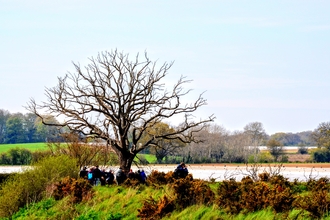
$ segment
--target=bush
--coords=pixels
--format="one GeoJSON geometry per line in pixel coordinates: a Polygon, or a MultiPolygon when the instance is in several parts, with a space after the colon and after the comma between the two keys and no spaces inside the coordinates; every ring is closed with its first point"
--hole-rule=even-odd
{"type": "Polygon", "coordinates": [[[0,164],[7,165],[28,165],[31,163],[32,159],[32,152],[26,149],[22,149],[17,147],[12,149],[5,153],[2,153],[0,157],[0,164]]]}
{"type": "Polygon", "coordinates": [[[295,198],[290,188],[284,188],[279,185],[275,185],[271,190],[269,194],[269,198],[268,200],[269,204],[276,213],[287,212],[291,210],[292,208],[293,203],[295,200],[295,198]]]}
{"type": "Polygon", "coordinates": [[[149,176],[148,174],[147,183],[150,184],[151,184],[155,186],[160,185],[165,185],[169,183],[174,181],[173,176],[173,172],[168,172],[167,174],[163,172],[160,172],[156,170],[152,170],[152,171],[149,176]]]}
{"type": "Polygon", "coordinates": [[[82,178],[76,179],[68,177],[64,177],[60,182],[54,184],[54,186],[53,197],[57,200],[61,199],[67,196],[71,196],[71,201],[74,203],[78,203],[82,201],[85,201],[91,198],[93,194],[92,186],[89,182],[89,181],[82,178]]]}
{"type": "Polygon", "coordinates": [[[249,156],[248,161],[248,163],[271,163],[273,161],[273,157],[270,153],[269,151],[265,152],[261,152],[257,155],[257,159],[254,154],[249,156]]]}
{"type": "Polygon", "coordinates": [[[267,183],[263,182],[252,182],[247,184],[241,185],[241,189],[237,189],[240,191],[241,197],[240,204],[241,202],[241,208],[246,210],[250,212],[253,212],[267,208],[269,204],[268,202],[268,198],[270,190],[269,186],[267,183]]]}
{"type": "Polygon", "coordinates": [[[172,186],[174,190],[175,194],[175,202],[178,207],[183,209],[189,206],[198,204],[201,205],[210,205],[213,201],[215,196],[213,192],[210,188],[204,181],[200,180],[192,180],[192,176],[190,174],[185,178],[176,179],[172,186]]]}
{"type": "Polygon", "coordinates": [[[216,202],[219,207],[224,209],[224,211],[233,214],[237,214],[242,210],[241,199],[242,193],[240,189],[241,185],[242,184],[233,179],[229,180],[226,180],[221,183],[220,184],[217,191],[218,191],[218,197],[217,202],[216,202]]]}
{"type": "Polygon", "coordinates": [[[309,179],[307,183],[307,187],[309,191],[319,191],[321,190],[328,191],[328,193],[330,188],[329,183],[329,179],[327,177],[323,177],[317,180],[313,179],[309,179]]]}
{"type": "Polygon", "coordinates": [[[302,154],[308,154],[308,148],[305,146],[301,146],[297,148],[299,149],[298,150],[297,153],[302,154]]]}
{"type": "Polygon", "coordinates": [[[251,177],[247,177],[243,178],[241,182],[236,182],[235,180],[225,181],[219,184],[218,191],[219,196],[216,204],[221,208],[222,208],[227,212],[233,214],[237,214],[244,210],[246,212],[253,212],[266,209],[270,207],[276,212],[286,212],[291,210],[294,199],[295,199],[291,189],[291,184],[287,180],[287,179],[279,175],[272,176],[268,173],[260,173],[259,177],[261,181],[254,182],[251,177]]]}
{"type": "Polygon", "coordinates": [[[321,219],[324,215],[328,213],[329,211],[330,198],[328,192],[325,190],[315,190],[305,196],[298,196],[296,200],[295,200],[293,204],[296,208],[308,211],[310,215],[313,219],[321,219]]]}
{"type": "Polygon", "coordinates": [[[312,157],[315,162],[329,162],[330,160],[330,151],[327,149],[319,149],[315,150],[312,154],[312,157]]]}
{"type": "Polygon", "coordinates": [[[45,158],[52,156],[53,156],[53,153],[49,150],[39,150],[32,152],[32,163],[36,163],[44,159],[45,158]]]}
{"type": "Polygon", "coordinates": [[[141,209],[138,209],[138,213],[137,217],[139,217],[143,220],[152,219],[157,220],[155,219],[160,219],[162,218],[173,211],[174,211],[175,207],[174,201],[170,199],[165,195],[158,201],[158,202],[151,197],[150,198],[145,200],[141,209]]]}
{"type": "Polygon", "coordinates": [[[12,173],[0,173],[0,184],[1,184],[5,181],[11,176],[15,174],[12,173]]]}
{"type": "Polygon", "coordinates": [[[61,180],[61,178],[68,176],[73,177],[77,177],[78,172],[75,160],[70,159],[68,156],[63,155],[56,157],[49,157],[44,159],[39,162],[34,164],[32,169],[25,170],[23,173],[18,173],[12,176],[6,181],[1,185],[0,194],[0,217],[7,217],[11,215],[22,207],[31,203],[37,202],[46,197],[46,189],[56,182],[61,180]]]}

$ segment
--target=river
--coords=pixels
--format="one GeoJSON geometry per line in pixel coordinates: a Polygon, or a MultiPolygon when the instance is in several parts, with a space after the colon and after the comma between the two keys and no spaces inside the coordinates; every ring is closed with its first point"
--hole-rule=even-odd
{"type": "MultiPolygon", "coordinates": [[[[252,167],[244,165],[222,164],[196,164],[192,165],[187,165],[190,174],[192,174],[195,179],[199,179],[208,180],[213,179],[216,181],[220,181],[227,180],[231,178],[235,178],[238,182],[245,176],[251,175],[252,171],[252,167]]],[[[321,177],[325,177],[330,178],[330,164],[315,164],[317,165],[309,164],[299,164],[295,165],[293,164],[280,166],[278,165],[264,165],[258,168],[258,173],[265,171],[270,173],[274,173],[278,171],[282,175],[292,181],[296,179],[299,181],[306,181],[311,178],[317,179],[321,177]]],[[[165,172],[173,171],[177,165],[169,164],[171,165],[149,165],[143,167],[147,174],[153,170],[157,170],[161,172],[165,172]]],[[[0,166],[0,173],[6,173],[21,172],[30,167],[28,166],[0,166]]],[[[116,171],[117,167],[110,167],[110,169],[116,171]]],[[[135,172],[138,168],[134,166],[132,168],[135,172]]]]}

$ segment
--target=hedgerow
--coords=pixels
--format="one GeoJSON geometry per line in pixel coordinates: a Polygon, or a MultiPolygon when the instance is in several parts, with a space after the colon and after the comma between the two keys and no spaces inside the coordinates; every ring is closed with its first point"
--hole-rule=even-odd
{"type": "MultiPolygon", "coordinates": [[[[133,196],[137,196],[140,200],[134,202],[143,205],[135,207],[136,213],[136,217],[142,219],[170,219],[173,212],[177,213],[195,206],[198,207],[212,207],[213,210],[217,210],[221,213],[226,213],[227,216],[240,216],[267,210],[271,212],[280,219],[291,219],[293,209],[294,211],[294,219],[321,219],[329,215],[330,193],[330,183],[328,178],[311,179],[306,182],[299,182],[296,180],[292,182],[280,175],[272,175],[268,173],[264,173],[260,174],[258,179],[253,179],[247,175],[240,182],[233,179],[227,180],[217,183],[213,183],[198,179],[193,179],[193,175],[189,175],[185,178],[174,178],[173,172],[164,173],[156,171],[152,171],[145,184],[129,179],[121,186],[113,185],[106,186],[117,195],[121,194],[125,195],[125,202],[117,207],[126,207],[130,202],[133,196]]],[[[58,200],[65,199],[70,202],[70,208],[76,212],[70,216],[79,219],[85,219],[96,215],[101,219],[102,214],[93,211],[81,213],[74,208],[76,204],[86,200],[86,205],[95,203],[92,196],[93,192],[92,186],[86,181],[82,179],[76,179],[67,177],[61,179],[52,185],[53,189],[52,193],[47,194],[58,200]]],[[[8,201],[6,205],[8,209],[7,216],[16,212],[9,207],[15,207],[22,206],[22,200],[17,195],[25,192],[19,183],[11,185],[18,192],[5,194],[8,201]]],[[[125,214],[120,210],[116,210],[110,215],[114,218],[125,218],[125,214]]],[[[116,198],[116,202],[120,202],[121,198],[116,198]]],[[[97,198],[97,203],[102,202],[97,198]]],[[[2,203],[2,208],[5,208],[4,203],[2,203]]],[[[107,198],[111,198],[110,194],[107,198]]]]}

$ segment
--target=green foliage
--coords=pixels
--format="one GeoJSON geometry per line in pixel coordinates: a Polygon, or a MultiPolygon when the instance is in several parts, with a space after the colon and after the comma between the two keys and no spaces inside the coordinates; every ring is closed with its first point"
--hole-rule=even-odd
{"type": "Polygon", "coordinates": [[[270,139],[267,143],[267,145],[266,143],[268,149],[270,153],[274,158],[275,162],[277,162],[279,157],[283,154],[283,144],[280,142],[274,139],[270,139]]]}
{"type": "Polygon", "coordinates": [[[260,152],[256,158],[255,155],[250,155],[248,159],[248,163],[271,163],[273,161],[273,157],[270,153],[269,151],[263,151],[265,152],[260,152]],[[257,160],[257,161],[254,160],[258,159],[257,160]]]}
{"type": "Polygon", "coordinates": [[[32,154],[29,150],[16,147],[11,149],[6,153],[2,153],[0,156],[0,164],[5,165],[28,165],[31,163],[32,159],[32,154]]]}
{"type": "Polygon", "coordinates": [[[11,176],[15,174],[13,173],[0,173],[0,185],[5,181],[11,176]]]}
{"type": "Polygon", "coordinates": [[[55,205],[55,201],[53,198],[49,198],[41,201],[37,203],[33,203],[28,206],[30,207],[24,207],[19,209],[19,211],[15,213],[12,217],[12,219],[23,219],[28,218],[28,215],[31,219],[31,215],[33,215],[41,211],[41,212],[45,212],[44,213],[55,205]]]}
{"type": "Polygon", "coordinates": [[[122,214],[118,213],[114,214],[110,213],[107,217],[107,220],[121,220],[122,218],[122,214]]]}
{"type": "Polygon", "coordinates": [[[89,220],[91,219],[96,220],[100,219],[100,215],[94,210],[90,210],[89,212],[85,214],[80,216],[77,218],[75,219],[80,220],[89,220]]]}
{"type": "Polygon", "coordinates": [[[9,117],[6,122],[6,135],[5,142],[8,143],[22,143],[26,142],[26,139],[24,134],[23,121],[23,116],[20,112],[9,117]]]}
{"type": "Polygon", "coordinates": [[[313,161],[318,162],[330,162],[330,150],[325,148],[319,148],[321,149],[314,150],[312,153],[312,155],[313,161]]]}
{"type": "Polygon", "coordinates": [[[318,127],[317,127],[313,133],[313,137],[315,141],[316,142],[318,147],[324,147],[328,149],[330,149],[330,122],[322,122],[324,123],[320,123],[318,127]]]}
{"type": "Polygon", "coordinates": [[[9,216],[18,211],[18,209],[26,205],[37,202],[44,198],[48,196],[47,193],[47,188],[64,177],[68,176],[73,177],[77,177],[76,162],[68,157],[63,155],[64,156],[53,157],[49,157],[37,163],[33,164],[33,168],[24,171],[26,172],[16,174],[12,176],[6,181],[1,185],[0,194],[0,217],[9,216]]]}

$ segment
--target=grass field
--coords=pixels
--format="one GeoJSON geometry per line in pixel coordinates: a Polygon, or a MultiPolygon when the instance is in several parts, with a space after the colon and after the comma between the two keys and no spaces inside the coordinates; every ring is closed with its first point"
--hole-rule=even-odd
{"type": "Polygon", "coordinates": [[[19,143],[17,144],[0,144],[0,153],[8,152],[11,149],[18,148],[22,148],[30,150],[32,152],[36,151],[37,150],[46,150],[47,148],[47,147],[46,143],[19,143]]]}

